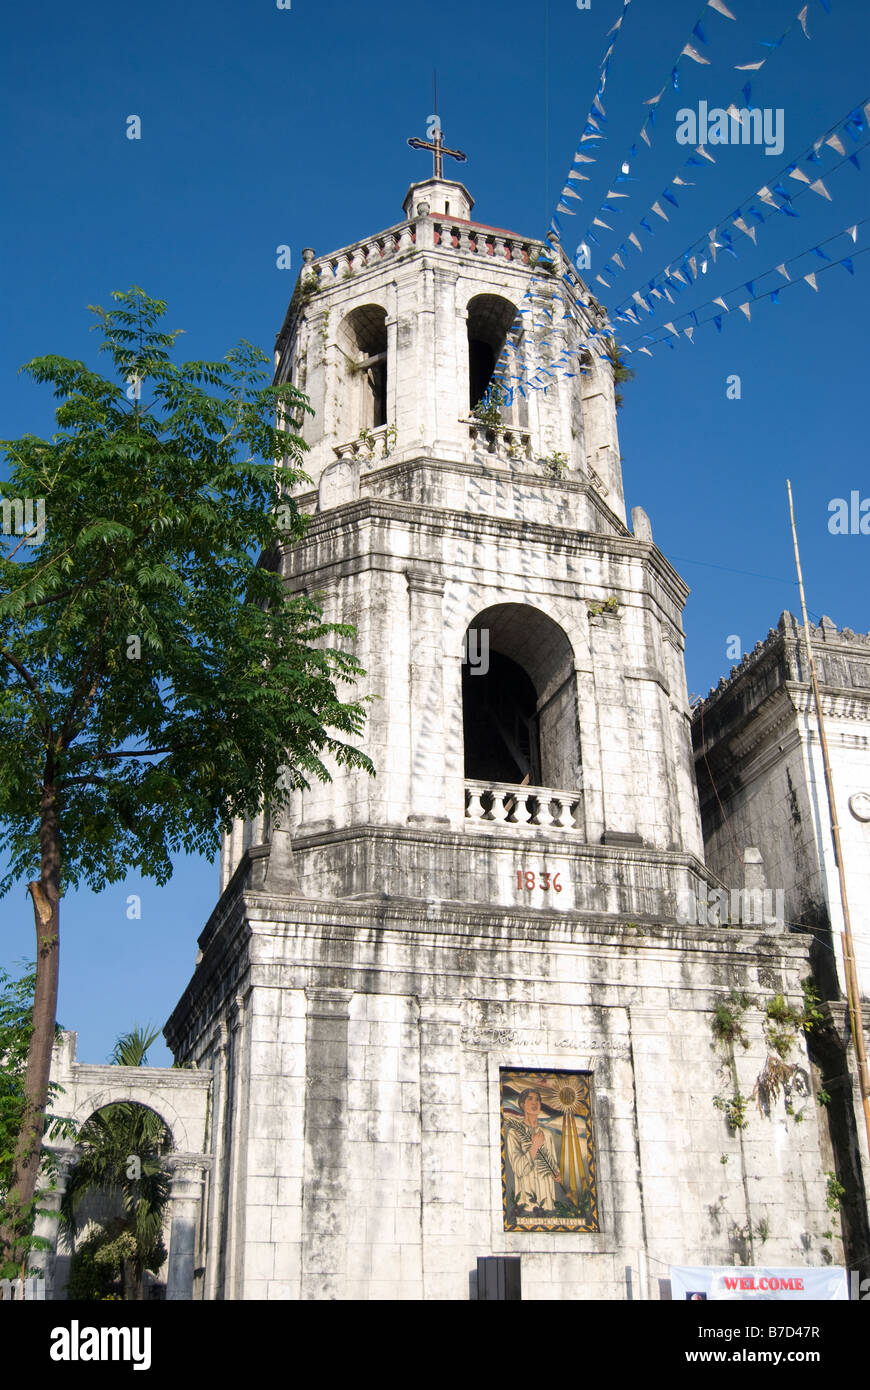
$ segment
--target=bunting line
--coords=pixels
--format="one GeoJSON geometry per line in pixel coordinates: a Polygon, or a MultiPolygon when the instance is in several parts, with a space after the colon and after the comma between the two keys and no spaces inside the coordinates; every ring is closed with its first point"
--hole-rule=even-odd
{"type": "MultiPolygon", "coordinates": [[[[704,163],[716,164],[716,160],[714,156],[710,154],[704,145],[700,145],[695,148],[694,153],[687,158],[680,167],[681,169],[697,169],[703,168],[704,163]]],[[[688,181],[677,175],[670,182],[667,188],[660,193],[656,201],[660,203],[662,199],[673,204],[674,207],[679,207],[676,197],[672,191],[674,187],[682,187],[687,189],[693,186],[692,181],[688,181]]],[[[772,50],[781,47],[784,41],[795,26],[801,19],[802,14],[805,20],[807,7],[805,4],[784,31],[778,40],[774,43],[768,43],[767,46],[772,50]]],[[[598,238],[589,228],[575,254],[575,259],[583,247],[587,246],[590,238],[597,244],[598,238]]],[[[748,80],[744,85],[740,93],[748,108],[751,98],[751,85],[748,80]]],[[[639,221],[638,226],[652,235],[652,229],[644,223],[650,212],[657,211],[653,204],[639,221]]],[[[653,115],[658,102],[667,89],[667,82],[656,98],[650,98],[648,103],[652,106],[652,113],[653,115]]],[[[716,109],[723,109],[728,113],[739,110],[736,105],[736,101],[732,98],[727,107],[716,109]]],[[[602,274],[616,274],[608,269],[610,263],[614,258],[610,256],[602,269],[602,274]]],[[[759,70],[766,62],[766,58],[756,65],[739,65],[739,70],[753,66],[759,70]]],[[[628,160],[623,162],[623,176],[627,176],[627,170],[628,160]]],[[[618,254],[623,255],[625,250],[625,243],[618,248],[618,254]]],[[[602,278],[599,282],[609,288],[608,282],[602,278]]],[[[636,153],[636,145],[633,145],[629,154],[636,153]]],[[[650,139],[644,136],[645,142],[650,147],[650,139]]],[[[802,22],[801,26],[804,30],[805,36],[810,37],[806,32],[805,27],[802,22]]],[[[729,13],[729,17],[733,19],[737,17],[729,13]]],[[[642,127],[641,134],[643,135],[644,127],[642,127]]],[[[583,269],[583,267],[578,265],[578,269],[583,269]]],[[[676,72],[676,67],[672,73],[672,78],[674,72],[676,72]]],[[[611,195],[608,192],[608,199],[611,195]]],[[[592,226],[595,226],[594,220],[592,226]]],[[[678,90],[677,86],[674,90],[678,90]]]]}
{"type": "Polygon", "coordinates": [[[782,289],[806,282],[814,290],[818,290],[817,277],[824,272],[837,267],[844,267],[850,275],[854,273],[854,261],[870,250],[866,247],[835,260],[825,257],[827,263],[817,270],[792,276],[786,268],[816,253],[825,245],[847,234],[855,242],[858,227],[870,221],[869,217],[860,222],[833,235],[825,241],[798,254],[787,262],[765,270],[752,281],[725,291],[727,295],[741,295],[749,290],[750,300],[741,299],[729,306],[723,295],[700,306],[688,315],[679,316],[676,321],[662,325],[662,334],[657,337],[647,333],[620,346],[624,352],[652,354],[650,349],[665,342],[672,346],[672,336],[679,338],[686,334],[691,342],[695,328],[714,323],[719,332],[725,315],[739,311],[751,320],[751,308],[769,297],[775,304],[782,289]],[[760,293],[755,287],[756,282],[776,273],[783,277],[783,281],[760,293]],[[722,311],[701,319],[701,313],[718,306],[722,311]],[[677,329],[676,325],[683,318],[692,319],[691,324],[677,329]]]}
{"type": "MultiPolygon", "coordinates": [[[[757,228],[746,223],[746,215],[753,217],[758,226],[767,225],[773,212],[798,217],[791,205],[808,192],[821,193],[829,201],[833,201],[821,179],[814,181],[822,187],[817,189],[812,181],[805,179],[801,186],[790,193],[783,185],[783,179],[801,172],[793,160],[773,177],[770,183],[743,200],[733,212],[718,220],[710,231],[693,242],[648,281],[645,289],[641,287],[624,297],[611,311],[614,323],[627,315],[629,321],[633,321],[630,310],[631,302],[639,291],[643,300],[655,292],[679,294],[706,275],[711,263],[716,264],[718,251],[722,250],[739,259],[728,224],[745,234],[757,245],[754,234],[757,228]],[[766,211],[755,206],[756,198],[766,207],[766,211]]],[[[833,166],[825,175],[829,179],[853,160],[853,155],[848,155],[833,166]]],[[[870,139],[859,146],[856,155],[870,148],[870,139]]],[[[824,139],[822,135],[810,147],[810,151],[824,139]]]]}

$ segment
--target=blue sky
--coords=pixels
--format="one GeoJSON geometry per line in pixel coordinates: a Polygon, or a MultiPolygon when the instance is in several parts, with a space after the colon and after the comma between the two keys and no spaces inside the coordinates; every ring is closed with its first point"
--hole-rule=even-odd
{"type": "MultiPolygon", "coordinates": [[[[405,137],[425,134],[435,66],[446,141],[469,154],[462,171],[480,221],[542,236],[572,163],[620,0],[593,0],[585,11],[572,0],[362,7],[343,0],[296,0],[284,11],[271,0],[193,0],[128,7],[92,0],[85,7],[14,7],[3,20],[9,61],[0,100],[5,130],[4,335],[0,358],[1,435],[52,432],[51,397],[16,372],[22,363],[42,352],[93,358],[87,307],[134,283],[168,302],[170,326],[185,328],[184,355],[220,357],[242,336],[271,351],[306,245],[323,253],[398,222],[407,185],[430,172],[429,156],[409,150],[405,137]],[[276,247],[291,246],[293,270],[276,268],[276,247]],[[141,118],[142,140],[125,138],[129,115],[141,118]]],[[[870,536],[829,534],[827,505],[833,497],[870,496],[866,446],[867,348],[870,228],[858,228],[854,278],[838,267],[819,274],[817,294],[804,282],[753,308],[750,323],[739,312],[648,358],[635,356],[620,421],[627,500],[648,510],[657,543],[693,589],[685,615],[689,691],[705,692],[729,668],[728,637],[749,648],[797,600],[784,484],[794,483],[809,607],[861,632],[870,629],[867,577],[870,536]],[[740,375],[741,399],[726,400],[726,377],[740,375]]],[[[870,12],[863,0],[808,0],[808,41],[796,23],[779,49],[767,48],[795,19],[801,0],[729,0],[735,23],[695,0],[633,0],[616,44],[604,99],[608,132],[577,217],[562,217],[569,252],[612,184],[649,108],[641,103],[662,89],[701,12],[709,66],[684,59],[660,103],[653,147],[630,162],[631,194],[586,278],[625,238],[691,153],[674,139],[678,108],[729,104],[749,76],[752,104],[784,112],[785,147],[778,158],[755,146],[718,148],[716,165],[702,167],[667,224],[659,218],[610,294],[594,285],[604,303],[616,303],[648,280],[866,98],[870,12]],[[769,55],[757,74],[733,70],[769,55]]],[[[191,972],[199,932],[217,896],[217,868],[188,858],[165,889],[132,880],[97,896],[82,892],[64,901],[59,1017],[78,1032],[81,1059],[103,1060],[118,1033],[136,1021],[163,1024],[191,972]],[[142,894],[142,920],[125,918],[129,893],[142,894]]],[[[823,175],[831,199],[806,191],[795,203],[799,218],[774,217],[758,230],[756,246],[736,235],[737,260],[722,252],[707,285],[682,295],[673,311],[683,313],[868,217],[867,151],[858,171],[825,148],[823,175]]],[[[0,903],[0,965],[32,956],[32,916],[23,886],[0,903]]],[[[841,237],[827,248],[834,261],[850,250],[841,237]]],[[[169,1059],[161,1044],[150,1060],[169,1059]]]]}

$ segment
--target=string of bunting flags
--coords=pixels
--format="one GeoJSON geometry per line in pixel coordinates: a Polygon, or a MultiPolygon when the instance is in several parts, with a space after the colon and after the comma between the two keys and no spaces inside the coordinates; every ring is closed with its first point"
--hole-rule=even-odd
{"type": "MultiPolygon", "coordinates": [[[[632,0],[623,0],[622,11],[605,36],[610,41],[598,65],[598,80],[596,90],[582,129],[574,162],[596,162],[590,157],[580,155],[582,144],[606,138],[602,127],[607,123],[603,100],[615,47],[632,0]]],[[[525,396],[524,384],[534,389],[543,389],[546,384],[534,381],[542,369],[530,375],[526,369],[520,374],[508,374],[508,354],[513,354],[515,365],[525,366],[522,360],[523,318],[533,311],[534,286],[541,283],[541,277],[532,276],[501,354],[492,377],[503,393],[514,391],[506,382],[513,379],[518,382],[521,393],[525,396]]],[[[571,211],[564,203],[565,198],[580,198],[571,182],[582,181],[587,177],[572,170],[557,202],[557,211],[571,211]]],[[[551,234],[557,241],[559,236],[556,215],[550,223],[551,234]]],[[[550,346],[550,338],[546,332],[538,342],[539,349],[550,346]]],[[[541,311],[552,321],[552,313],[545,308],[541,311]]],[[[487,390],[483,401],[489,402],[491,391],[487,390]]],[[[562,318],[571,318],[566,312],[562,318]]],[[[564,304],[562,297],[555,297],[564,304]]],[[[547,326],[536,323],[535,327],[547,326]]]]}
{"type": "MultiPolygon", "coordinates": [[[[639,251],[643,250],[640,233],[655,234],[649,218],[657,217],[667,222],[670,218],[665,206],[680,207],[673,189],[677,187],[687,190],[696,185],[678,173],[658,195],[626,239],[609,258],[596,279],[609,290],[610,286],[602,276],[609,275],[613,278],[625,267],[625,260],[629,255],[629,245],[639,251]]],[[[592,229],[614,230],[601,216],[602,211],[615,216],[625,209],[613,206],[611,198],[629,198],[629,193],[619,193],[611,188],[584,235],[576,252],[578,259],[589,243],[600,244],[600,236],[592,229]]],[[[738,72],[759,71],[772,53],[781,47],[791,31],[799,24],[806,38],[810,39],[807,22],[809,4],[805,3],[776,41],[760,41],[770,52],[758,62],[736,65],[738,72]]],[[[678,60],[671,70],[670,78],[656,95],[645,102],[651,108],[641,127],[638,137],[650,148],[655,128],[657,106],[670,84],[675,91],[679,91],[678,60]]],[[[717,162],[705,143],[701,142],[679,168],[697,170],[717,162]]],[[[629,182],[630,161],[638,154],[636,142],[630,149],[614,182],[629,182]]],[[[689,42],[682,48],[680,56],[690,57],[696,62],[711,63],[689,42]]],[[[737,17],[725,5],[709,0],[709,5],[736,23],[737,17]]],[[[751,101],[751,83],[747,80],[739,93],[748,108],[751,101]]],[[[707,39],[699,19],[691,35],[706,44],[707,39]]],[[[727,107],[717,108],[730,116],[740,111],[733,96],[727,107]]],[[[830,7],[826,0],[819,0],[826,12],[830,14],[830,7]]]]}
{"type": "Polygon", "coordinates": [[[845,235],[857,244],[858,232],[870,219],[865,218],[781,263],[762,272],[742,285],[732,289],[663,325],[663,333],[657,337],[649,332],[621,345],[621,350],[628,353],[643,353],[652,356],[651,348],[664,343],[673,346],[675,341],[685,338],[693,343],[695,329],[713,322],[720,333],[725,315],[738,311],[751,323],[753,306],[769,298],[773,304],[778,303],[780,293],[791,285],[806,283],[813,291],[818,292],[818,276],[827,270],[841,267],[853,276],[855,260],[870,250],[868,246],[833,261],[824,248],[845,235]],[[823,265],[805,273],[792,273],[792,268],[809,255],[821,260],[823,265]],[[781,277],[770,289],[759,289],[760,284],[772,275],[781,277]],[[725,296],[748,294],[749,299],[741,298],[740,302],[729,304],[725,296]],[[683,328],[677,327],[684,320],[690,320],[683,328]],[[702,317],[706,310],[713,310],[707,318],[702,317]]]}
{"type": "MultiPolygon", "coordinates": [[[[606,123],[606,115],[602,100],[605,90],[613,53],[631,0],[623,0],[622,12],[615,23],[607,33],[606,37],[615,36],[610,43],[599,64],[599,76],[597,89],[585,120],[574,159],[575,163],[581,162],[594,163],[596,159],[581,154],[583,144],[591,141],[604,140],[606,136],[602,128],[606,123]]],[[[555,210],[573,215],[572,209],[563,203],[566,198],[582,201],[582,195],[571,185],[575,182],[588,181],[588,176],[572,169],[568,175],[568,181],[562,189],[555,210]]],[[[558,227],[554,219],[550,225],[551,231],[558,232],[558,227]]]]}
{"type": "MultiPolygon", "coordinates": [[[[778,213],[797,219],[800,215],[792,205],[803,195],[811,192],[833,203],[833,198],[821,176],[814,179],[799,166],[807,157],[802,155],[799,161],[792,161],[771,180],[739,204],[737,208],[689,246],[649,280],[643,290],[637,289],[620,301],[612,310],[613,321],[640,322],[639,310],[644,309],[651,314],[655,312],[653,300],[675,302],[675,297],[705,276],[721,250],[739,260],[739,253],[734,244],[734,232],[739,232],[756,246],[758,229],[778,213]],[[790,188],[784,185],[787,178],[796,181],[790,188]]],[[[867,127],[860,108],[854,108],[847,118],[833,127],[829,138],[819,137],[809,148],[811,155],[823,142],[843,154],[843,158],[823,174],[830,181],[839,170],[849,165],[860,170],[859,155],[868,148],[870,141],[865,141],[849,154],[836,130],[847,131],[853,140],[857,140],[856,130],[866,131],[867,127]]]]}
{"type": "MultiPolygon", "coordinates": [[[[756,246],[757,229],[775,213],[793,217],[801,215],[791,206],[806,191],[832,202],[826,182],[848,162],[860,170],[859,155],[869,142],[857,144],[870,124],[870,102],[862,102],[820,135],[804,151],[741,203],[721,222],[691,244],[648,282],[645,290],[637,289],[620,302],[613,321],[641,325],[640,309],[653,316],[658,306],[699,281],[721,250],[740,259],[733,242],[738,231],[756,246]],[[842,158],[828,169],[828,149],[842,158]]],[[[567,321],[577,322],[572,299],[561,294],[556,261],[549,262],[546,250],[538,262],[547,275],[532,275],[485,394],[485,405],[496,395],[509,407],[515,392],[545,390],[559,377],[587,373],[584,356],[602,336],[608,346],[601,359],[611,356],[613,332],[610,322],[599,328],[584,325],[580,343],[565,347],[562,326],[567,321]],[[531,372],[525,358],[526,346],[533,343],[538,364],[531,372]],[[548,348],[553,355],[543,363],[548,348]]],[[[566,184],[562,187],[547,239],[560,248],[562,229],[558,214],[577,215],[567,200],[582,203],[583,197],[574,184],[591,181],[582,166],[596,164],[607,121],[603,99],[615,49],[631,0],[623,0],[621,14],[605,36],[609,42],[599,63],[596,91],[583,126],[566,184]],[[596,144],[594,155],[583,148],[596,144]]],[[[744,283],[751,299],[729,306],[723,295],[665,324],[662,338],[647,333],[625,345],[625,351],[652,354],[651,348],[666,340],[670,347],[683,335],[691,341],[696,327],[713,321],[720,332],[724,315],[738,309],[751,321],[751,302],[769,298],[775,303],[782,285],[760,293],[756,287],[772,270],[744,283]],[[706,309],[722,311],[703,319],[706,309]]],[[[723,0],[707,0],[671,68],[669,80],[645,105],[649,107],[638,138],[651,149],[658,105],[668,88],[679,91],[679,67],[683,60],[710,65],[697,45],[709,45],[703,22],[708,8],[735,23],[738,18],[723,0]]],[[[651,215],[671,222],[663,204],[680,208],[672,187],[693,188],[695,183],[677,174],[639,223],[639,229],[654,237],[651,215]]],[[[769,52],[756,62],[734,65],[739,73],[758,72],[798,24],[809,40],[807,0],[776,41],[760,41],[769,52]]],[[[619,186],[637,181],[630,172],[639,145],[633,143],[598,212],[620,213],[614,202],[631,196],[619,186]]],[[[629,244],[640,253],[646,249],[637,232],[632,231],[595,279],[609,291],[619,271],[625,271],[629,244]]],[[[792,284],[788,267],[807,254],[825,262],[824,269],[841,264],[851,275],[857,252],[832,263],[822,242],[773,269],[792,284]]],[[[702,142],[684,164],[694,169],[717,162],[702,142]]],[[[596,215],[587,238],[598,244],[597,225],[603,233],[614,229],[596,215]]],[[[732,103],[721,114],[739,122],[747,116],[732,103]]],[[[817,291],[817,269],[799,278],[817,291]]],[[[752,97],[748,79],[740,92],[748,108],[752,97]]],[[[577,285],[573,266],[561,277],[567,284],[577,285]]],[[[818,0],[824,12],[831,14],[830,0],[818,0]]],[[[856,239],[858,224],[847,230],[856,239]]]]}

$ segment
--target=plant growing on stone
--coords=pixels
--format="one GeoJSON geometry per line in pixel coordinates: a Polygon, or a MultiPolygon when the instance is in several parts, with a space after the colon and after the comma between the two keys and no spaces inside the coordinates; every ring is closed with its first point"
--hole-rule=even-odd
{"type": "Polygon", "coordinates": [[[825,1171],[826,1183],[826,1205],[829,1210],[835,1211],[840,1209],[846,1192],[845,1186],[838,1180],[835,1171],[825,1171]]]}
{"type": "Polygon", "coordinates": [[[493,429],[500,427],[503,423],[501,411],[504,404],[504,395],[500,387],[496,383],[491,383],[484,397],[476,404],[471,413],[473,417],[481,423],[493,429]]]}
{"type": "MultiPolygon", "coordinates": [[[[135,289],[114,295],[115,308],[93,310],[115,373],[105,378],[81,361],[46,355],[22,369],[58,396],[57,433],[49,441],[30,434],[4,443],[11,468],[0,494],[45,499],[47,527],[40,545],[0,549],[0,846],[8,861],[0,893],[24,880],[32,899],[36,933],[35,996],[25,1084],[26,1103],[10,1173],[8,1203],[24,1211],[37,1185],[56,1014],[61,897],[82,882],[97,892],[134,869],[165,884],[176,852],[217,853],[222,827],[284,805],[295,787],[330,778],[324,757],[371,770],[371,763],[352,745],[364,727],[364,707],[341,702],[335,684],[360,676],[358,662],[330,641],[350,639],[352,628],[325,624],[311,599],[286,596],[277,559],[279,546],[302,535],[305,524],[292,499],[276,492],[277,467],[287,488],[304,479],[301,438],[275,426],[276,412],[288,418],[311,407],[291,384],[272,386],[267,355],[243,342],[222,361],[176,362],[171,355],[178,333],[163,331],[164,304],[135,289]]],[[[0,1255],[15,1258],[21,1246],[15,1222],[3,1220],[0,1255]]]]}
{"type": "Polygon", "coordinates": [[[789,1086],[795,1071],[795,1067],[786,1063],[781,1057],[769,1054],[763,1068],[756,1081],[753,1092],[760,1113],[768,1116],[777,1102],[781,1093],[785,1093],[789,1086]]]}
{"type": "MultiPolygon", "coordinates": [[[[620,348],[615,338],[611,337],[604,340],[604,353],[611,367],[614,382],[616,386],[623,384],[633,379],[635,375],[634,370],[627,367],[621,354],[620,348]]],[[[622,393],[616,390],[614,396],[615,406],[617,410],[623,406],[624,400],[622,393]]]]}
{"type": "Polygon", "coordinates": [[[731,1129],[735,1131],[747,1128],[749,1123],[747,1115],[748,1099],[740,1093],[738,1086],[732,1096],[715,1096],[713,1100],[714,1106],[725,1114],[726,1121],[731,1129]]]}
{"type": "Polygon", "coordinates": [[[554,477],[559,478],[564,474],[568,467],[569,463],[568,455],[562,452],[555,452],[542,460],[547,472],[554,477]]]}
{"type": "Polygon", "coordinates": [[[587,607],[587,615],[590,617],[596,617],[605,614],[614,615],[618,615],[619,611],[619,601],[615,595],[611,595],[600,603],[594,602],[587,607]]]}
{"type": "Polygon", "coordinates": [[[744,992],[732,990],[728,995],[718,1001],[714,1009],[711,1026],[716,1043],[731,1046],[737,1041],[745,1050],[749,1048],[749,1040],[743,1027],[743,1017],[747,1009],[752,1006],[753,1000],[744,992]]]}

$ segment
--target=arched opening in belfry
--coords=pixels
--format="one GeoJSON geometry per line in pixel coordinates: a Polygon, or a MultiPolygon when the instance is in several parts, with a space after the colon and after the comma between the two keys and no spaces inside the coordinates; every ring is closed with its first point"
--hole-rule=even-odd
{"type": "Polygon", "coordinates": [[[517,314],[516,305],[498,295],[482,294],[472,298],[467,306],[468,357],[469,363],[469,409],[473,410],[480,403],[490,384],[495,367],[517,314]]]}
{"type": "Polygon", "coordinates": [[[344,357],[348,381],[347,387],[351,408],[351,432],[357,434],[364,429],[374,429],[387,423],[387,392],[388,372],[386,311],[378,305],[366,305],[352,311],[341,323],[336,338],[338,346],[344,357]]]}
{"type": "Polygon", "coordinates": [[[574,652],[564,630],[544,612],[529,605],[510,603],[491,606],[476,617],[466,631],[462,670],[464,768],[467,781],[543,786],[569,790],[582,786],[581,759],[574,652]]]}
{"type": "Polygon", "coordinates": [[[536,711],[537,695],[529,676],[519,664],[497,652],[489,652],[488,670],[484,673],[470,668],[467,662],[463,665],[463,715],[465,750],[465,776],[474,780],[491,780],[496,782],[541,784],[540,752],[536,711]]]}

